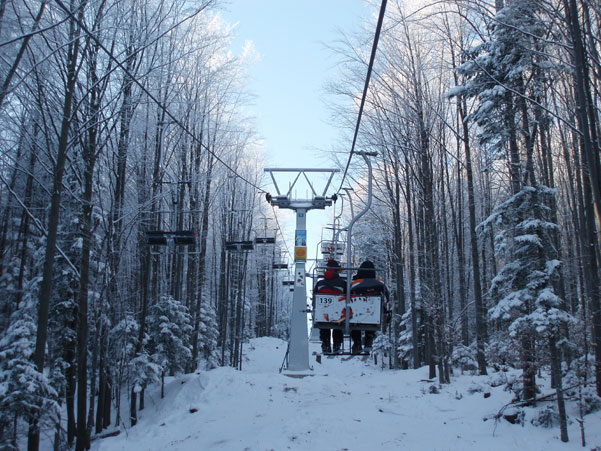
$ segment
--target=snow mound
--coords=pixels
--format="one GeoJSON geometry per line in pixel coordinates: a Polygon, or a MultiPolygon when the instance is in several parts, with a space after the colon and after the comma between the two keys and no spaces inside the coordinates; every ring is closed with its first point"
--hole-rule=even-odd
{"type": "MultiPolygon", "coordinates": [[[[245,344],[242,371],[227,367],[167,379],[165,399],[161,400],[158,388],[147,391],[147,407],[139,413],[139,423],[118,436],[92,442],[94,451],[132,450],[189,451],[209,450],[254,451],[273,450],[354,451],[371,450],[498,450],[517,449],[546,451],[580,449],[579,428],[575,420],[569,427],[571,443],[560,443],[558,428],[533,427],[531,420],[538,417],[539,409],[523,410],[521,426],[504,420],[495,421],[493,417],[514,395],[492,376],[455,375],[451,384],[441,386],[434,380],[427,380],[427,368],[399,371],[387,370],[362,357],[322,357],[321,363],[316,362],[319,343],[310,343],[313,375],[298,380],[278,373],[287,348],[285,342],[272,338],[258,338],[245,344]]],[[[587,418],[588,449],[601,443],[601,434],[591,426],[601,419],[596,415],[587,418]]]]}

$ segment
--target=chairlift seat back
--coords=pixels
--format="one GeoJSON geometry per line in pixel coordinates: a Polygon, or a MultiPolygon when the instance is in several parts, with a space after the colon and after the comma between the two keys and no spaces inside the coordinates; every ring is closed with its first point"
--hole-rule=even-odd
{"type": "Polygon", "coordinates": [[[179,231],[162,231],[159,230],[155,231],[145,231],[145,237],[146,243],[151,246],[168,246],[171,242],[175,245],[192,245],[196,244],[196,232],[187,230],[179,231]]]}
{"type": "MultiPolygon", "coordinates": [[[[349,304],[350,315],[349,322],[352,329],[371,330],[379,330],[381,323],[383,297],[380,295],[371,296],[357,295],[352,295],[349,304]]],[[[343,295],[331,294],[315,294],[314,319],[314,326],[318,328],[344,328],[346,317],[346,297],[343,295]]]]}

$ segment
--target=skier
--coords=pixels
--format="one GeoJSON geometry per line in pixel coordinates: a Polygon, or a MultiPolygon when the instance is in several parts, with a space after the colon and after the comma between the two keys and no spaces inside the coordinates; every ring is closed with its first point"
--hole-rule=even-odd
{"type": "MultiPolygon", "coordinates": [[[[351,287],[351,295],[374,296],[385,295],[384,314],[387,318],[386,306],[389,299],[389,293],[383,281],[376,278],[376,273],[374,265],[370,260],[365,260],[361,265],[355,276],[353,276],[353,281],[351,287]]],[[[356,355],[362,351],[361,338],[361,330],[352,330],[351,333],[352,344],[351,353],[356,355]]],[[[365,331],[365,348],[371,348],[375,334],[375,331],[365,331]]]]}
{"type": "MultiPolygon", "coordinates": [[[[330,259],[327,263],[323,277],[318,280],[314,287],[313,294],[327,294],[344,295],[346,284],[346,280],[339,275],[340,269],[340,265],[336,260],[330,259]]],[[[330,328],[320,328],[320,339],[322,343],[322,352],[327,353],[332,353],[330,338],[330,328]]],[[[339,352],[343,341],[343,331],[340,329],[332,329],[333,341],[333,353],[339,352]]]]}

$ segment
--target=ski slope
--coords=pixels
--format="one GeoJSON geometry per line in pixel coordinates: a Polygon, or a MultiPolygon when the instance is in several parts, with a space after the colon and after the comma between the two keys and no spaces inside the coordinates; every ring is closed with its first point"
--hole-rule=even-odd
{"type": "MultiPolygon", "coordinates": [[[[437,382],[426,381],[428,368],[400,371],[383,370],[358,356],[342,362],[340,357],[324,358],[319,365],[311,355],[314,375],[300,380],[278,374],[287,343],[273,338],[259,338],[246,345],[243,371],[223,368],[168,379],[165,399],[160,399],[158,387],[147,391],[146,408],[139,413],[139,424],[115,437],[92,441],[94,451],[140,450],[185,451],[226,450],[230,451],[301,450],[323,451],[336,450],[437,450],[581,450],[579,424],[573,420],[569,426],[570,442],[565,444],[560,441],[558,427],[549,428],[535,427],[529,422],[537,409],[526,409],[525,425],[513,425],[505,420],[483,419],[495,415],[513,396],[501,386],[492,387],[489,382],[505,377],[505,373],[488,376],[454,375],[451,384],[441,388],[439,393],[430,393],[431,387],[438,387],[437,382]]],[[[600,413],[586,417],[587,450],[601,445],[600,413]]],[[[311,342],[310,351],[317,351],[319,345],[311,342]]],[[[575,416],[574,406],[570,406],[569,414],[575,416]]]]}

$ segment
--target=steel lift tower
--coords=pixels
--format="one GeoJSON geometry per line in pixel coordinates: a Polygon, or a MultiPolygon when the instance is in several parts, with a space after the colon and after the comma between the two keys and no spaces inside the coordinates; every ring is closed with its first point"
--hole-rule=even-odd
{"type": "Polygon", "coordinates": [[[295,249],[294,253],[295,267],[294,290],[291,314],[287,372],[291,375],[302,375],[310,370],[309,359],[307,316],[306,272],[305,266],[307,253],[306,213],[312,209],[324,209],[338,199],[335,194],[326,198],[326,193],[335,173],[339,172],[338,169],[309,169],[279,168],[277,169],[265,169],[270,175],[277,193],[276,197],[268,193],[265,198],[271,205],[296,211],[295,249]],[[302,175],[313,193],[311,199],[291,199],[293,188],[302,175]],[[297,173],[286,194],[281,192],[274,175],[274,173],[297,173]],[[322,193],[318,194],[315,190],[307,174],[325,173],[330,175],[322,193]]]}

